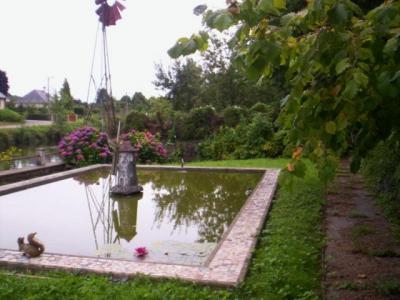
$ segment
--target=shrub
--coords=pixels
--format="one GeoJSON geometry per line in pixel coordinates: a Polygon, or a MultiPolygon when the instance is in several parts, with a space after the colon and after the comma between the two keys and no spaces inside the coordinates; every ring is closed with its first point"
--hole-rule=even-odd
{"type": "Polygon", "coordinates": [[[105,163],[111,161],[111,152],[108,143],[106,133],[101,133],[91,127],[82,127],[75,130],[63,138],[58,145],[59,153],[66,163],[80,166],[99,163],[105,163]]]}
{"type": "Polygon", "coordinates": [[[39,113],[31,113],[26,115],[26,119],[33,120],[50,120],[51,118],[51,116],[47,113],[41,113],[37,112],[39,113]]]}
{"type": "Polygon", "coordinates": [[[223,112],[223,116],[224,124],[229,127],[234,127],[238,125],[243,118],[247,115],[247,111],[244,109],[237,106],[231,106],[226,108],[225,108],[223,112]]]}
{"type": "Polygon", "coordinates": [[[272,139],[268,140],[263,146],[263,150],[264,150],[266,156],[274,158],[282,155],[285,148],[285,140],[287,136],[287,132],[282,130],[277,132],[273,135],[272,139]]]}
{"type": "Polygon", "coordinates": [[[21,122],[23,121],[23,117],[15,111],[6,108],[2,110],[0,110],[0,121],[7,122],[21,122]]]}
{"type": "Polygon", "coordinates": [[[154,162],[162,162],[166,160],[168,156],[166,150],[162,144],[157,136],[152,134],[150,131],[146,131],[142,132],[133,129],[129,132],[121,135],[121,141],[130,141],[133,147],[140,153],[138,158],[140,162],[146,162],[150,161],[154,162]]]}
{"type": "Polygon", "coordinates": [[[257,103],[253,105],[250,109],[251,112],[254,113],[269,113],[271,110],[270,106],[266,104],[261,102],[257,102],[257,103]]]}
{"type": "Polygon", "coordinates": [[[149,123],[150,123],[150,119],[148,117],[145,113],[133,110],[127,116],[125,122],[125,130],[128,131],[132,129],[135,129],[141,131],[148,129],[149,123]]]}
{"type": "Polygon", "coordinates": [[[74,107],[74,109],[73,109],[75,114],[77,114],[79,116],[84,116],[85,114],[85,108],[81,106],[76,106],[78,107],[74,107]]]}
{"type": "Polygon", "coordinates": [[[215,131],[216,131],[220,124],[220,120],[217,115],[214,108],[210,106],[206,106],[193,109],[185,119],[185,132],[184,139],[188,140],[193,139],[201,139],[210,135],[215,131]]]}
{"type": "Polygon", "coordinates": [[[17,148],[13,146],[8,149],[2,152],[0,152],[0,160],[11,160],[13,158],[17,156],[21,156],[22,152],[22,150],[17,148]]]}
{"type": "Polygon", "coordinates": [[[237,127],[233,128],[225,127],[221,128],[219,132],[204,140],[199,146],[199,155],[201,159],[217,160],[232,159],[244,159],[269,156],[275,157],[281,154],[280,140],[283,144],[283,138],[276,136],[276,141],[274,138],[274,134],[271,122],[261,114],[256,114],[251,121],[247,125],[247,121],[242,121],[237,127]]]}
{"type": "Polygon", "coordinates": [[[223,127],[218,133],[210,137],[199,144],[199,155],[201,159],[212,160],[222,160],[232,158],[234,153],[239,145],[243,144],[243,141],[241,139],[242,136],[237,134],[239,130],[233,128],[223,127]]]}
{"type": "Polygon", "coordinates": [[[273,121],[278,117],[279,113],[279,107],[275,104],[276,105],[267,104],[260,102],[258,102],[250,108],[250,112],[253,116],[256,114],[261,114],[265,116],[271,121],[273,121]]]}
{"type": "Polygon", "coordinates": [[[383,196],[389,199],[400,203],[400,146],[398,141],[388,140],[384,142],[381,142],[371,151],[363,162],[362,169],[367,181],[372,188],[383,196]]]}
{"type": "Polygon", "coordinates": [[[372,150],[369,153],[363,161],[362,166],[363,175],[367,183],[377,195],[377,199],[380,205],[381,204],[386,215],[393,225],[393,231],[397,239],[400,240],[400,148],[399,137],[393,134],[390,138],[384,141],[382,141],[372,150]]]}

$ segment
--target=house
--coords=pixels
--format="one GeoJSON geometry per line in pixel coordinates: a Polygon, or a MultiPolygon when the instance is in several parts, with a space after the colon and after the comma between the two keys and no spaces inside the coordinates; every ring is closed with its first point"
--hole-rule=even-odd
{"type": "Polygon", "coordinates": [[[16,106],[29,107],[35,107],[39,108],[47,106],[49,103],[49,96],[45,91],[41,90],[33,90],[21,98],[17,99],[16,102],[16,106]]]}
{"type": "Polygon", "coordinates": [[[7,98],[6,95],[5,95],[0,92],[0,110],[3,110],[5,107],[7,98]]]}

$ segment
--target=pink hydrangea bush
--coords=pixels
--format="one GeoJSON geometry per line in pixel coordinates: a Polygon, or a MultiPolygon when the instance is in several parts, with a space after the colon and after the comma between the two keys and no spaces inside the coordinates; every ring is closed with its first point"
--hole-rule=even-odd
{"type": "Polygon", "coordinates": [[[99,163],[106,163],[111,161],[112,156],[106,134],[98,131],[91,127],[81,127],[64,137],[60,142],[58,146],[59,153],[66,163],[80,166],[99,163]]]}
{"type": "Polygon", "coordinates": [[[162,143],[160,141],[157,135],[152,134],[150,131],[144,131],[142,132],[134,129],[129,132],[121,135],[121,141],[130,141],[133,147],[137,150],[139,155],[138,160],[143,163],[148,161],[155,162],[163,162],[168,158],[168,154],[162,143]]]}

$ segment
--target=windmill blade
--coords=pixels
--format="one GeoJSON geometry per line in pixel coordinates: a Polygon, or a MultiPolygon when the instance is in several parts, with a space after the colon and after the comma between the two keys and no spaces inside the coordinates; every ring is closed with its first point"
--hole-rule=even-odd
{"type": "Polygon", "coordinates": [[[120,1],[115,1],[114,5],[109,5],[106,0],[95,0],[95,3],[101,6],[96,10],[96,14],[99,16],[99,20],[103,25],[104,27],[117,25],[116,24],[116,22],[122,18],[121,13],[125,8],[126,7],[119,2],[120,1]]]}

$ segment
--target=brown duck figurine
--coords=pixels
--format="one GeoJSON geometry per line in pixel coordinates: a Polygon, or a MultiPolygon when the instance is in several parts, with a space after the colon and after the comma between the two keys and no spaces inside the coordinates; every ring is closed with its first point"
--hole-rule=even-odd
{"type": "Polygon", "coordinates": [[[44,251],[45,249],[44,245],[36,239],[35,240],[36,231],[35,233],[31,233],[27,236],[28,244],[24,243],[24,239],[23,237],[19,237],[17,241],[19,247],[19,251],[23,252],[23,255],[27,256],[28,258],[32,258],[40,256],[44,251]]]}

